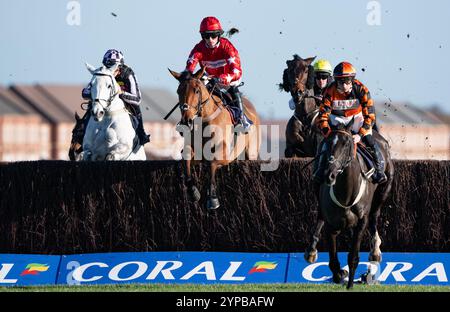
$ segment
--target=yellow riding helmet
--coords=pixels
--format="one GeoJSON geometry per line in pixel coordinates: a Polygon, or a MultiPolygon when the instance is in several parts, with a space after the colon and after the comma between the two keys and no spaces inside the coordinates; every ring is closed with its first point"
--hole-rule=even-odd
{"type": "Polygon", "coordinates": [[[331,75],[332,73],[332,69],[331,65],[328,61],[324,59],[320,59],[315,62],[313,66],[315,72],[323,72],[327,73],[331,75]]]}

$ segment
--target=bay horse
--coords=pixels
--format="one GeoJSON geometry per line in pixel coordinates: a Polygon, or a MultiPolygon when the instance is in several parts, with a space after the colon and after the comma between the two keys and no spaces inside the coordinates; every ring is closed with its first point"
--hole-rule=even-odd
{"type": "Polygon", "coordinates": [[[388,181],[380,185],[376,185],[370,182],[367,168],[360,154],[356,152],[356,147],[351,130],[353,121],[348,125],[333,129],[326,141],[328,145],[327,154],[327,167],[324,171],[325,181],[320,187],[319,205],[325,224],[325,228],[329,252],[329,266],[333,274],[333,282],[342,283],[348,272],[347,290],[353,287],[355,271],[358,265],[360,245],[364,234],[368,226],[371,237],[371,248],[369,256],[369,261],[381,262],[381,252],[380,248],[381,242],[377,229],[377,222],[381,207],[387,198],[391,190],[394,171],[393,163],[390,156],[388,143],[378,133],[374,131],[381,148],[385,162],[385,169],[388,181]],[[336,243],[337,237],[340,232],[351,228],[351,243],[348,256],[349,272],[342,270],[338,261],[336,243]]]}
{"type": "Polygon", "coordinates": [[[169,69],[173,77],[180,82],[177,91],[181,113],[180,125],[184,126],[186,131],[182,131],[185,142],[183,153],[185,177],[190,196],[195,202],[199,201],[201,196],[192,178],[191,169],[192,156],[201,154],[193,160],[209,161],[210,169],[210,183],[207,193],[207,200],[206,205],[208,209],[217,209],[220,205],[216,190],[216,170],[222,166],[228,165],[232,161],[243,155],[248,159],[257,159],[260,146],[260,120],[253,105],[244,97],[244,113],[253,122],[248,133],[235,133],[233,123],[230,114],[221,98],[208,89],[201,79],[206,69],[202,68],[194,74],[188,72],[178,73],[169,69]],[[207,140],[204,135],[208,136],[212,139],[207,140]],[[197,122],[199,127],[194,127],[197,122]]]}
{"type": "Polygon", "coordinates": [[[315,157],[317,148],[322,137],[319,130],[314,122],[319,112],[320,99],[314,96],[314,71],[311,63],[314,61],[315,57],[303,59],[296,54],[292,60],[286,60],[287,67],[283,73],[283,83],[279,84],[279,89],[290,93],[295,104],[295,110],[293,115],[289,120],[285,130],[286,142],[285,157],[289,158],[294,157],[315,157]]]}

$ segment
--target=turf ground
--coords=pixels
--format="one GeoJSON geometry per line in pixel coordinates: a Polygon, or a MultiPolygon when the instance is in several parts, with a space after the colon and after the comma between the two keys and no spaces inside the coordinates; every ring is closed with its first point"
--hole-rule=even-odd
{"type": "MultiPolygon", "coordinates": [[[[0,287],[0,292],[347,292],[346,288],[342,285],[326,284],[252,284],[234,285],[218,284],[210,285],[188,284],[175,284],[171,285],[165,284],[127,284],[125,285],[94,285],[72,286],[39,286],[17,287],[0,287]]],[[[405,285],[366,285],[356,284],[351,292],[450,292],[450,286],[443,286],[405,285]]]]}

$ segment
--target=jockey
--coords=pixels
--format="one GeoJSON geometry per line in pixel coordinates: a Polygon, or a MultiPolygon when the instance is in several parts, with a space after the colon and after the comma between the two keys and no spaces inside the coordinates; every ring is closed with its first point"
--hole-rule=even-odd
{"type": "MultiPolygon", "coordinates": [[[[356,71],[354,67],[348,62],[342,62],[335,67],[333,74],[335,81],[329,86],[325,92],[323,101],[321,105],[318,120],[318,125],[326,139],[331,131],[330,124],[334,126],[341,124],[347,125],[354,118],[354,122],[352,130],[356,142],[362,139],[373,157],[375,165],[375,172],[372,177],[372,181],[374,184],[387,182],[387,178],[384,172],[384,160],[379,147],[372,134],[372,129],[375,119],[375,111],[369,90],[359,81],[355,79],[356,71]]],[[[318,153],[321,153],[318,163],[318,167],[314,172],[314,179],[315,183],[321,184],[323,180],[323,176],[327,159],[324,152],[327,148],[326,140],[323,140],[321,145],[318,149],[318,153]]]]}
{"type": "Polygon", "coordinates": [[[242,72],[239,54],[237,50],[228,39],[221,37],[224,32],[219,21],[216,17],[210,16],[203,19],[200,25],[200,32],[202,39],[192,50],[188,58],[185,71],[193,73],[197,64],[200,62],[201,66],[205,67],[205,71],[208,76],[210,85],[213,86],[216,84],[221,88],[227,89],[232,97],[233,101],[240,111],[239,124],[242,126],[243,132],[247,132],[251,124],[244,118],[243,109],[243,101],[238,86],[241,80],[242,72]]]}
{"type": "Polygon", "coordinates": [[[315,62],[313,66],[314,70],[315,79],[314,90],[314,95],[317,97],[323,98],[323,95],[328,85],[331,80],[332,69],[331,65],[328,61],[324,59],[320,59],[315,62]]]}
{"type": "MultiPolygon", "coordinates": [[[[104,54],[102,64],[108,68],[117,67],[114,71],[115,78],[121,89],[119,96],[128,106],[138,121],[138,126],[136,131],[140,144],[143,145],[150,142],[150,135],[146,134],[144,129],[141,110],[139,105],[141,101],[141,94],[134,71],[131,68],[124,64],[124,59],[123,55],[119,50],[111,49],[104,54]]],[[[91,100],[91,95],[90,84],[82,90],[82,98],[91,100]]],[[[90,118],[86,118],[86,125],[89,119],[90,118]]]]}

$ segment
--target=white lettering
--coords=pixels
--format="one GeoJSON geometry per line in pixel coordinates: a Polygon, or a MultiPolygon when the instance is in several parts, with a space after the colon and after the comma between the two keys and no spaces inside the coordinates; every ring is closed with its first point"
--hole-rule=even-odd
{"type": "Polygon", "coordinates": [[[71,261],[67,263],[66,268],[68,271],[69,269],[69,273],[67,274],[66,281],[68,285],[80,285],[80,281],[78,281],[73,278],[73,274],[74,270],[72,269],[78,268],[80,265],[81,264],[77,261],[71,261]]]}
{"type": "Polygon", "coordinates": [[[320,262],[313,264],[306,266],[302,272],[302,277],[309,281],[317,282],[320,281],[324,281],[332,277],[330,276],[325,276],[318,278],[314,278],[313,276],[313,272],[317,267],[322,266],[328,266],[328,263],[326,262],[320,262]]]}
{"type": "Polygon", "coordinates": [[[181,276],[181,280],[186,280],[197,274],[202,274],[206,275],[206,279],[209,280],[216,280],[216,278],[213,263],[210,261],[205,261],[200,264],[182,277],[181,276]],[[204,271],[200,270],[204,269],[204,271]]]}
{"type": "Polygon", "coordinates": [[[387,262],[387,264],[385,268],[378,278],[379,281],[385,281],[391,273],[392,275],[396,281],[406,281],[404,277],[403,277],[401,273],[409,270],[414,266],[410,263],[406,262],[387,262]],[[393,269],[398,265],[402,265],[399,269],[395,270],[393,269]]]}
{"type": "Polygon", "coordinates": [[[81,25],[81,6],[79,2],[77,1],[69,1],[66,7],[69,11],[66,18],[66,21],[69,26],[77,26],[81,25]]]}
{"type": "Polygon", "coordinates": [[[242,263],[243,262],[230,262],[230,265],[226,272],[224,273],[220,279],[220,280],[235,281],[241,281],[245,280],[245,277],[243,276],[233,276],[234,274],[238,269],[242,263]]]}
{"type": "Polygon", "coordinates": [[[89,268],[93,266],[97,266],[103,268],[107,268],[108,266],[107,264],[100,262],[95,262],[91,263],[88,263],[80,266],[74,269],[72,276],[76,281],[83,282],[90,282],[98,280],[102,278],[104,276],[94,276],[90,278],[86,279],[83,276],[84,272],[89,268]]]}
{"type": "Polygon", "coordinates": [[[412,282],[418,282],[420,281],[427,276],[437,276],[438,281],[441,282],[448,282],[448,280],[443,263],[439,262],[437,263],[433,263],[422,272],[413,279],[412,278],[412,282]],[[435,271],[435,274],[430,272],[435,271]]]}
{"type": "Polygon", "coordinates": [[[7,274],[8,274],[14,265],[15,264],[6,263],[2,263],[0,269],[0,283],[4,283],[13,284],[17,282],[17,279],[6,279],[7,274]]]}
{"type": "Polygon", "coordinates": [[[367,3],[366,9],[371,11],[367,14],[366,21],[368,25],[373,26],[377,25],[377,26],[381,25],[381,5],[379,1],[371,1],[367,3]]]}
{"type": "Polygon", "coordinates": [[[160,272],[163,275],[164,279],[169,280],[173,280],[176,278],[172,275],[171,271],[179,268],[182,266],[182,262],[178,261],[157,261],[157,265],[155,267],[146,279],[149,280],[154,280],[160,272]],[[173,264],[169,268],[163,269],[166,264],[169,264],[167,263],[171,263],[173,264]]]}
{"type": "Polygon", "coordinates": [[[110,272],[108,276],[111,280],[118,281],[127,281],[139,278],[141,276],[145,273],[148,267],[146,263],[138,261],[129,261],[131,262],[127,262],[116,265],[110,272]],[[119,276],[119,272],[126,266],[131,264],[135,264],[139,266],[136,272],[130,276],[126,278],[120,278],[119,276]]]}

